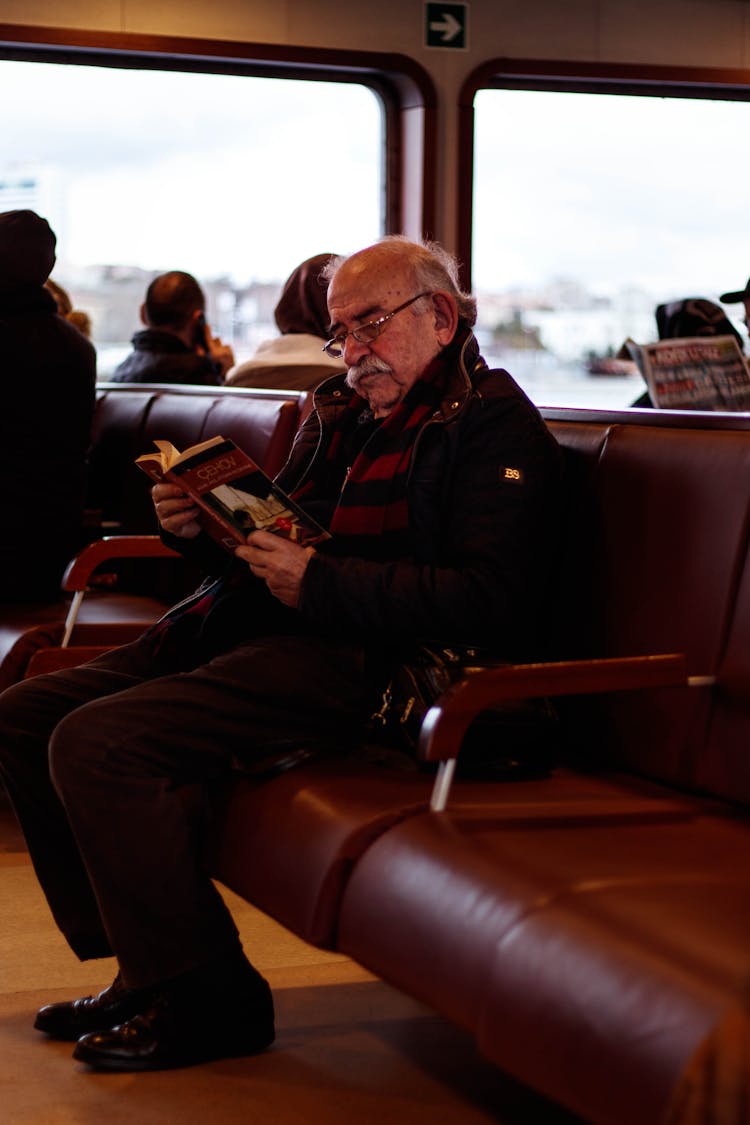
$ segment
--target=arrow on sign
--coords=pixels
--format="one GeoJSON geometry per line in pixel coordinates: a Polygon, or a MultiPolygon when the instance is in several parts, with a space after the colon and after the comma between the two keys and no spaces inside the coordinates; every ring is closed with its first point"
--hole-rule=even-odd
{"type": "Polygon", "coordinates": [[[440,32],[443,42],[449,42],[457,36],[461,31],[461,25],[451,13],[444,13],[441,21],[434,21],[430,23],[429,27],[431,31],[440,32]]]}

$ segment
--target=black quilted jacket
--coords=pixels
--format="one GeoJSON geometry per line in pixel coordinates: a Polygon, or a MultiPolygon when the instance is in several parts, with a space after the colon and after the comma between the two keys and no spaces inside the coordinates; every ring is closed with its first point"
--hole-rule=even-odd
{"type": "MultiPolygon", "coordinates": [[[[410,556],[389,564],[335,554],[335,541],[319,545],[306,570],[298,611],[279,609],[277,616],[287,629],[294,614],[299,628],[353,639],[379,652],[420,639],[489,646],[511,661],[540,657],[537,628],[545,608],[545,590],[554,557],[558,520],[561,453],[540,414],[505,370],[488,370],[469,332],[446,385],[439,409],[426,421],[415,442],[408,482],[411,540],[410,556]]],[[[342,374],[323,382],[314,395],[315,408],[299,432],[289,459],[277,481],[288,492],[303,482],[316,457],[324,456],[333,429],[350,393],[342,374]]],[[[255,633],[267,610],[262,594],[266,587],[252,578],[245,564],[234,562],[214,587],[217,596],[211,624],[230,644],[255,633]]],[[[217,573],[226,568],[226,555],[205,536],[191,542],[164,536],[167,542],[217,573]]]]}

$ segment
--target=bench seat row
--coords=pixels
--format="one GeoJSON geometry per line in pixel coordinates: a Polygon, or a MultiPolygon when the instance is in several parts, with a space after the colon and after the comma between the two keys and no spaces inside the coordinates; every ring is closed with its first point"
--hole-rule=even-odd
{"type": "MultiPolygon", "coordinates": [[[[698,1120],[733,1125],[746,1121],[750,1055],[731,1044],[749,1033],[747,989],[750,969],[750,417],[628,411],[615,413],[551,410],[544,413],[566,456],[565,532],[551,614],[559,645],[559,663],[505,670],[457,686],[427,717],[419,754],[445,767],[455,754],[456,734],[494,693],[547,694],[558,700],[565,745],[560,764],[548,777],[510,782],[455,782],[436,799],[431,775],[417,769],[327,754],[272,777],[237,776],[215,791],[206,861],[214,877],[308,941],[345,954],[471,1032],[481,1054],[521,1081],[594,1125],[689,1125],[698,1120]]],[[[180,445],[225,432],[275,472],[306,408],[303,398],[187,389],[104,387],[97,456],[110,462],[111,481],[130,493],[120,471],[157,436],[180,445]],[[251,449],[246,431],[259,410],[262,439],[251,449]]],[[[121,494],[119,506],[98,505],[119,531],[143,531],[135,500],[129,517],[121,494]]]]}
{"type": "MultiPolygon", "coordinates": [[[[570,683],[556,665],[539,670],[548,691],[559,699],[566,744],[564,759],[549,777],[515,782],[454,783],[444,809],[431,804],[430,779],[423,774],[346,761],[312,763],[266,782],[238,778],[219,796],[210,866],[216,877],[311,943],[340,951],[471,1032],[481,1053],[522,1082],[595,1125],[747,1123],[750,1055],[736,1044],[750,1042],[747,983],[750,978],[750,698],[750,557],[750,419],[547,411],[548,421],[565,451],[569,477],[567,527],[555,607],[563,662],[573,662],[570,683]]],[[[451,757],[451,729],[487,703],[469,690],[438,706],[420,748],[425,757],[451,757]]],[[[523,695],[526,670],[511,670],[523,695]]]]}

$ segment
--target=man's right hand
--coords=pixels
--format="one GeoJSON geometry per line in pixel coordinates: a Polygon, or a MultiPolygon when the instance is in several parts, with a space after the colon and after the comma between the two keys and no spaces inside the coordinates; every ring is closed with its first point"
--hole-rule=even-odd
{"type": "Polygon", "coordinates": [[[177,537],[189,539],[195,538],[202,530],[198,519],[200,511],[189,496],[176,485],[169,483],[159,483],[152,487],[151,494],[159,524],[165,531],[177,537]]]}

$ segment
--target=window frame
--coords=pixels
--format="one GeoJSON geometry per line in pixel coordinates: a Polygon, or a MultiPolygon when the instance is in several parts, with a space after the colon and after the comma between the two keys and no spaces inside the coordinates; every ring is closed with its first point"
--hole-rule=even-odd
{"type": "Polygon", "coordinates": [[[0,23],[0,60],[111,67],[136,70],[146,69],[362,84],[372,90],[382,103],[384,125],[383,134],[381,222],[384,234],[404,233],[417,238],[434,230],[436,218],[436,92],[428,72],[406,55],[193,38],[39,27],[0,23]]]}
{"type": "Polygon", "coordinates": [[[555,60],[538,60],[498,58],[483,63],[468,75],[461,88],[458,109],[458,147],[456,201],[457,252],[462,265],[462,284],[471,290],[473,245],[474,146],[475,126],[474,97],[479,90],[505,89],[647,96],[691,98],[706,100],[750,101],[750,70],[587,63],[555,60]]]}

